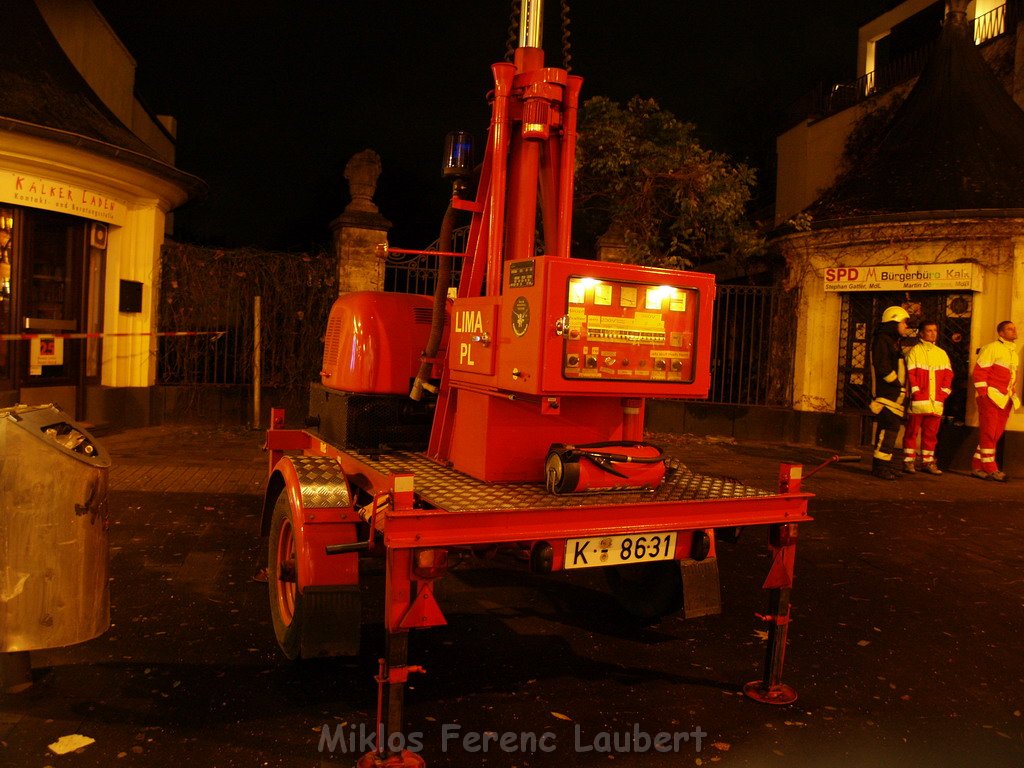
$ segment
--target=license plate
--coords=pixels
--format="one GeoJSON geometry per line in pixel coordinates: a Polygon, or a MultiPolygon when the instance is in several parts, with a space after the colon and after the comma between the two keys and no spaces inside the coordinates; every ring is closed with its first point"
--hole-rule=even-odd
{"type": "Polygon", "coordinates": [[[662,532],[661,533],[637,534],[571,539],[567,540],[564,569],[572,569],[638,563],[672,559],[675,551],[677,532],[662,532]]]}

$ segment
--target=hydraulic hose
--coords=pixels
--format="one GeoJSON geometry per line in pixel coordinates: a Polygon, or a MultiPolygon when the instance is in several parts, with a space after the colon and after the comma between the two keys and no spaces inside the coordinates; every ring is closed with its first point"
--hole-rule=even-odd
{"type": "MultiPolygon", "coordinates": [[[[448,291],[451,281],[452,265],[450,256],[439,255],[438,267],[434,291],[430,333],[421,360],[420,365],[409,395],[410,399],[417,401],[421,400],[425,389],[429,391],[432,387],[429,383],[430,374],[442,340],[448,291]]],[[[450,201],[444,216],[438,240],[438,250],[442,252],[451,252],[453,247],[453,236],[457,212],[450,201]]],[[[452,201],[457,196],[453,194],[452,201]]]]}

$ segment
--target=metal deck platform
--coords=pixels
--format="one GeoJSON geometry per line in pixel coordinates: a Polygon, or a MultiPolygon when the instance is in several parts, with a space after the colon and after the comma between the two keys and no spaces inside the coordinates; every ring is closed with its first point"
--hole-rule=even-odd
{"type": "Polygon", "coordinates": [[[416,496],[432,506],[452,512],[506,511],[519,509],[596,507],[665,502],[716,500],[739,498],[769,497],[777,494],[742,484],[730,479],[697,474],[690,471],[678,460],[668,459],[665,479],[657,489],[649,491],[591,493],[557,496],[548,492],[542,483],[487,483],[438,464],[420,453],[398,452],[371,456],[352,454],[360,461],[383,474],[414,473],[416,496]]]}

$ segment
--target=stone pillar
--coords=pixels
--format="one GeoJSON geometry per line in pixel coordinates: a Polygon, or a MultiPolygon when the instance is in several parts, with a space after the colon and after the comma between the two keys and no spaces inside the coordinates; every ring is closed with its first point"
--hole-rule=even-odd
{"type": "Polygon", "coordinates": [[[338,282],[339,294],[355,291],[370,290],[383,290],[384,276],[384,261],[376,255],[377,246],[385,242],[392,223],[381,215],[372,200],[381,168],[381,162],[377,153],[371,150],[365,150],[352,157],[346,165],[344,174],[349,186],[351,201],[340,215],[331,222],[332,243],[338,263],[338,282]]]}
{"type": "Polygon", "coordinates": [[[598,260],[606,262],[627,263],[627,248],[625,240],[625,235],[622,225],[617,222],[613,222],[605,234],[598,238],[597,245],[598,260]]]}

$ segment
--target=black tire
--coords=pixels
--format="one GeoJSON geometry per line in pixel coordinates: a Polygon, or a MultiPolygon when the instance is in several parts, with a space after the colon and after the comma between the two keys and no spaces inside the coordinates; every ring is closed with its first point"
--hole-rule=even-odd
{"type": "Polygon", "coordinates": [[[286,492],[282,492],[276,501],[270,526],[267,565],[268,587],[270,610],[275,636],[279,646],[287,658],[293,660],[299,658],[301,645],[303,613],[302,595],[298,588],[295,570],[295,540],[292,527],[291,511],[286,492]]]}
{"type": "Polygon", "coordinates": [[[682,609],[683,603],[682,578],[679,561],[672,560],[647,563],[612,566],[603,569],[611,592],[617,601],[628,613],[646,623],[653,623],[682,609]]]}

